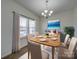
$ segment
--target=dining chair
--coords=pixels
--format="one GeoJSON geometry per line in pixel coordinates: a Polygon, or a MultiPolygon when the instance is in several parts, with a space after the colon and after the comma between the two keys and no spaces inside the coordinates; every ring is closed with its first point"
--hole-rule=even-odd
{"type": "Polygon", "coordinates": [[[44,45],[41,45],[42,52],[43,51],[44,51],[48,53],[49,55],[49,59],[52,59],[52,47],[44,45]]]}
{"type": "Polygon", "coordinates": [[[49,54],[46,52],[42,50],[41,51],[42,59],[49,59],[49,54]]]}
{"type": "Polygon", "coordinates": [[[70,42],[69,47],[68,49],[64,48],[60,48],[60,52],[59,50],[60,54],[59,55],[61,59],[74,59],[74,54],[75,52],[74,51],[76,50],[77,42],[77,38],[73,37],[72,38],[70,42]]]}
{"type": "Polygon", "coordinates": [[[44,45],[41,45],[41,49],[42,51],[47,53],[48,54],[48,58],[51,59],[52,57],[52,47],[44,45]]]}
{"type": "Polygon", "coordinates": [[[32,34],[28,34],[27,38],[28,46],[27,44],[28,48],[28,59],[32,58],[31,57],[30,50],[30,45],[31,47],[30,42],[31,37],[32,39],[32,34]]]}
{"type": "Polygon", "coordinates": [[[62,47],[66,47],[67,48],[68,43],[69,45],[70,40],[69,36],[70,37],[69,33],[68,35],[67,33],[64,41],[63,43],[62,41],[62,47]]]}
{"type": "Polygon", "coordinates": [[[31,55],[31,59],[48,59],[49,54],[46,52],[41,50],[40,44],[35,43],[37,44],[31,43],[31,47],[30,45],[31,49],[30,47],[31,55]]]}
{"type": "Polygon", "coordinates": [[[39,36],[40,35],[39,32],[35,32],[35,36],[39,36]]]}
{"type": "Polygon", "coordinates": [[[40,44],[33,42],[32,42],[29,40],[33,37],[30,33],[28,36],[28,43],[29,41],[28,45],[28,49],[29,53],[28,52],[28,58],[30,58],[29,55],[30,57],[31,55],[31,59],[48,59],[48,54],[46,52],[42,51],[41,52],[41,48],[40,44]]]}
{"type": "Polygon", "coordinates": [[[34,59],[42,59],[41,54],[41,52],[40,45],[34,42],[30,41],[30,40],[33,36],[34,35],[30,34],[28,36],[28,59],[31,59],[29,58],[34,59]]]}

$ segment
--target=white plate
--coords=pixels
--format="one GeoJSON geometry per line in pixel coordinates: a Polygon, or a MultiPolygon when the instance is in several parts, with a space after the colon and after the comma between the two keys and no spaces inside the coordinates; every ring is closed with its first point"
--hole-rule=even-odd
{"type": "Polygon", "coordinates": [[[40,38],[40,37],[44,37],[42,36],[36,36],[40,38]]]}
{"type": "Polygon", "coordinates": [[[46,41],[46,39],[40,39],[40,41],[46,41]]]}
{"type": "Polygon", "coordinates": [[[57,40],[57,38],[50,38],[53,40],[57,40]]]}

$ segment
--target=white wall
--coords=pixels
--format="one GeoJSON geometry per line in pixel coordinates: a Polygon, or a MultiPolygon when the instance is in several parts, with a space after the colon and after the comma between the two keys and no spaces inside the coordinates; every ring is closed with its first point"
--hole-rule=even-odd
{"type": "Polygon", "coordinates": [[[45,32],[45,29],[47,29],[47,21],[49,20],[53,20],[60,19],[61,23],[61,28],[62,30],[64,26],[74,26],[75,28],[75,37],[77,33],[77,29],[76,31],[77,27],[77,22],[76,13],[77,15],[76,10],[78,9],[75,8],[70,10],[69,10],[62,12],[61,12],[57,14],[53,14],[52,17],[51,17],[47,19],[41,18],[41,23],[40,21],[41,26],[40,24],[41,29],[40,33],[41,31],[41,34],[45,32]]]}
{"type": "Polygon", "coordinates": [[[2,15],[1,20],[2,20],[1,23],[1,31],[2,29],[1,33],[2,31],[1,36],[2,34],[1,43],[1,47],[2,45],[1,50],[1,57],[3,57],[11,53],[12,51],[12,34],[13,28],[12,30],[13,26],[13,15],[12,11],[14,11],[20,14],[30,17],[34,19],[36,19],[38,27],[37,25],[36,29],[39,33],[39,20],[37,16],[35,16],[35,15],[24,8],[22,6],[11,0],[2,0],[1,3],[2,4],[1,8],[2,12],[1,10],[1,17],[2,15]]]}
{"type": "Polygon", "coordinates": [[[74,22],[73,20],[74,24],[73,22],[74,25],[73,25],[75,29],[75,35],[77,38],[77,8],[75,8],[74,11],[74,22]]]}

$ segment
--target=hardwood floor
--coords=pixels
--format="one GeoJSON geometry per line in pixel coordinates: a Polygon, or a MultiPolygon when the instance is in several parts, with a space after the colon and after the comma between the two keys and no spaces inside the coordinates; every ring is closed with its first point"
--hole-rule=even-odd
{"type": "Polygon", "coordinates": [[[25,59],[23,58],[28,59],[28,55],[27,51],[28,51],[27,47],[22,48],[20,51],[19,51],[8,56],[1,59],[25,59]]]}
{"type": "MultiPolygon", "coordinates": [[[[4,58],[1,59],[28,59],[28,51],[27,47],[22,48],[20,51],[19,51],[8,56],[4,58]]],[[[46,59],[47,58],[48,59],[47,55],[45,54],[47,53],[42,53],[43,58],[41,59],[46,59]]],[[[75,58],[73,59],[77,59],[77,54],[75,54],[75,58]]],[[[31,59],[31,57],[29,58],[31,59]]],[[[30,54],[30,56],[31,56],[31,55],[30,54]]]]}

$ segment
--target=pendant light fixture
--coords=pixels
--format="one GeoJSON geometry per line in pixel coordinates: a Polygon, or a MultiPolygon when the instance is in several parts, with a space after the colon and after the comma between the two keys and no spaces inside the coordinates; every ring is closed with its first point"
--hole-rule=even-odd
{"type": "Polygon", "coordinates": [[[53,10],[48,9],[48,0],[45,1],[46,5],[46,9],[40,14],[43,16],[47,18],[52,15],[53,11],[53,10]]]}

